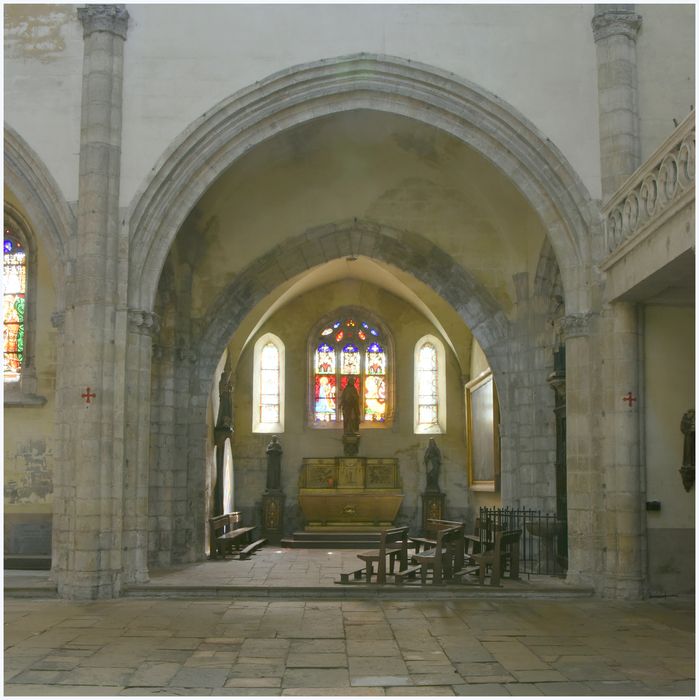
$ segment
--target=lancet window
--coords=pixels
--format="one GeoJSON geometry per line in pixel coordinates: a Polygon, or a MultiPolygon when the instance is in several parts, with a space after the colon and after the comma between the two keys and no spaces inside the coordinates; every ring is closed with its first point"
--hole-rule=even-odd
{"type": "Polygon", "coordinates": [[[3,292],[3,330],[4,382],[20,382],[25,362],[26,324],[27,266],[27,252],[23,243],[11,227],[5,224],[4,235],[3,274],[4,279],[3,292]]]}
{"type": "Polygon", "coordinates": [[[390,339],[383,327],[358,310],[339,314],[320,325],[311,338],[311,423],[317,426],[338,427],[342,425],[342,418],[339,402],[341,394],[350,379],[354,380],[361,399],[363,427],[385,425],[392,413],[390,384],[392,368],[390,339]]]}
{"type": "Polygon", "coordinates": [[[267,333],[256,341],[254,348],[253,395],[253,432],[270,433],[284,432],[284,344],[275,334],[267,333]]]}
{"type": "Polygon", "coordinates": [[[414,427],[415,433],[424,434],[446,432],[446,389],[445,356],[444,347],[441,341],[432,335],[427,335],[420,339],[415,347],[414,362],[414,404],[415,408],[414,417],[414,427]]]}

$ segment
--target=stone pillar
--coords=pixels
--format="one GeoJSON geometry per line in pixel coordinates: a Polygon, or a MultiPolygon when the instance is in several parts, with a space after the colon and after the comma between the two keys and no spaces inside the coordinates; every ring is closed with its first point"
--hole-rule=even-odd
{"type": "Polygon", "coordinates": [[[123,299],[125,295],[126,250],[120,226],[119,201],[123,51],[129,13],[121,5],[91,5],[77,10],[84,29],[84,49],[77,233],[71,270],[74,282],[67,298],[57,392],[62,410],[60,430],[62,449],[58,467],[61,485],[56,542],[60,548],[54,572],[60,596],[79,599],[110,597],[120,594],[123,566],[124,439],[126,310],[123,299]]]}
{"type": "Polygon", "coordinates": [[[640,164],[640,145],[636,58],[636,37],[641,24],[641,17],[634,12],[634,5],[601,5],[595,5],[595,12],[592,23],[597,55],[600,147],[602,186],[603,199],[607,200],[636,169],[640,164]]]}
{"type": "Polygon", "coordinates": [[[594,374],[594,364],[591,358],[596,349],[592,334],[593,316],[588,313],[568,315],[561,319],[561,335],[565,343],[566,361],[566,418],[567,438],[566,442],[568,527],[568,567],[567,580],[575,584],[595,586],[599,591],[601,583],[599,575],[603,566],[604,529],[602,496],[604,489],[600,468],[598,426],[595,420],[597,400],[595,393],[599,380],[594,374]]]}
{"type": "Polygon", "coordinates": [[[610,349],[612,357],[606,360],[611,366],[608,373],[609,383],[604,395],[603,404],[606,449],[604,455],[607,518],[605,595],[611,597],[637,599],[644,595],[645,563],[645,482],[641,462],[640,439],[641,391],[640,380],[638,308],[633,304],[618,301],[609,308],[611,337],[610,349]]]}
{"type": "Polygon", "coordinates": [[[128,351],[126,355],[126,380],[128,389],[125,395],[125,418],[127,439],[125,443],[123,553],[123,577],[125,583],[143,583],[149,581],[148,568],[149,491],[151,432],[151,372],[153,337],[158,333],[159,324],[157,316],[151,312],[135,309],[128,309],[128,351]]]}

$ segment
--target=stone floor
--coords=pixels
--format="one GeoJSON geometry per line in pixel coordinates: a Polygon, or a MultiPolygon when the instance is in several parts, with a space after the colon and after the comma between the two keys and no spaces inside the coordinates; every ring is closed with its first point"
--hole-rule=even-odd
{"type": "Polygon", "coordinates": [[[569,599],[341,600],[248,599],[231,596],[228,600],[156,599],[125,598],[109,601],[80,602],[5,598],[5,694],[42,696],[194,695],[399,695],[556,695],[695,695],[694,599],[672,599],[626,602],[578,598],[569,599]]]}
{"type": "MultiPolygon", "coordinates": [[[[229,558],[151,570],[148,584],[129,587],[128,594],[140,596],[155,595],[222,595],[237,594],[275,596],[283,595],[348,598],[400,595],[401,599],[418,596],[443,597],[478,595],[477,578],[471,577],[462,585],[424,591],[418,581],[406,583],[397,590],[392,586],[380,589],[375,586],[367,587],[365,583],[347,586],[339,585],[340,573],[358,569],[364,564],[357,557],[358,550],[291,549],[269,546],[257,551],[249,560],[229,558]]],[[[530,596],[541,595],[592,595],[592,590],[572,587],[561,578],[523,575],[520,580],[514,582],[505,577],[499,590],[486,585],[487,597],[500,594],[530,596]]],[[[5,570],[5,596],[55,594],[55,585],[50,583],[48,571],[21,571],[5,570]]]]}

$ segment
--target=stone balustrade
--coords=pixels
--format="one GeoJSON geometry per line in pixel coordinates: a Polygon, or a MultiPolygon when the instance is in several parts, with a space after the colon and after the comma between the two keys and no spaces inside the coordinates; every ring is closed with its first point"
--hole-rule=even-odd
{"type": "Polygon", "coordinates": [[[606,250],[608,254],[614,253],[627,241],[634,238],[654,223],[658,223],[686,197],[693,192],[695,181],[695,111],[693,110],[664,143],[622,186],[603,209],[605,221],[606,250]]]}

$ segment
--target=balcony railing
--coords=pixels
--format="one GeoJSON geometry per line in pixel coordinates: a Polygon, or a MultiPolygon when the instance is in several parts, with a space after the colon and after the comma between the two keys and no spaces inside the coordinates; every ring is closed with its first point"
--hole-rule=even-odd
{"type": "Polygon", "coordinates": [[[613,253],[625,242],[637,236],[651,224],[660,222],[665,213],[693,190],[695,182],[695,111],[693,110],[676,129],[670,137],[626,182],[604,208],[607,254],[613,253]]]}

